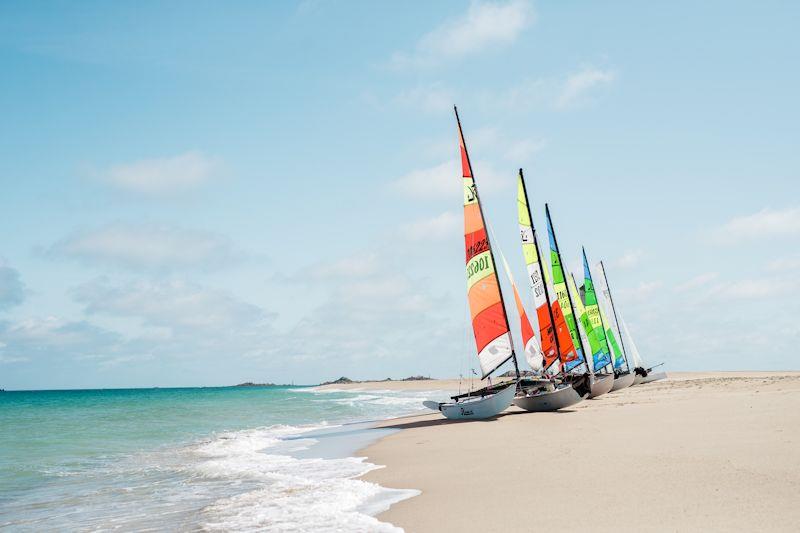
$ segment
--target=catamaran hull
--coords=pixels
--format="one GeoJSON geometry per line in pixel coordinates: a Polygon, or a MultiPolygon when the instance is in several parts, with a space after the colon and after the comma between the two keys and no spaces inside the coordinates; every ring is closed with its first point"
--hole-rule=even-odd
{"type": "Polygon", "coordinates": [[[615,380],[613,374],[595,374],[590,391],[589,398],[595,398],[611,391],[615,380]]]}
{"type": "Polygon", "coordinates": [[[571,406],[578,403],[584,399],[587,395],[579,395],[572,386],[565,384],[552,391],[541,391],[529,396],[518,396],[513,399],[513,403],[517,406],[527,411],[536,412],[542,412],[553,411],[571,406]]]}
{"type": "Polygon", "coordinates": [[[664,372],[654,373],[650,372],[643,380],[642,383],[649,383],[655,381],[662,380],[667,378],[667,374],[664,372]]]}
{"type": "Polygon", "coordinates": [[[439,409],[446,418],[451,419],[484,419],[494,417],[511,405],[516,389],[516,383],[511,385],[494,394],[480,398],[470,398],[453,402],[440,404],[439,409]]]}
{"type": "Polygon", "coordinates": [[[633,384],[635,378],[635,374],[627,372],[614,379],[613,385],[611,389],[611,392],[623,389],[629,387],[633,384]]]}
{"type": "Polygon", "coordinates": [[[631,386],[634,386],[643,383],[645,377],[640,374],[636,373],[634,379],[634,380],[631,386]]]}

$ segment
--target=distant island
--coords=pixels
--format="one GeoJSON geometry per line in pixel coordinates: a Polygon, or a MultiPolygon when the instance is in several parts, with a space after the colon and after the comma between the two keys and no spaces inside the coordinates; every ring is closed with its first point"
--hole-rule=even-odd
{"type": "Polygon", "coordinates": [[[294,385],[286,384],[264,383],[245,382],[233,386],[236,387],[289,387],[294,385]]]}
{"type": "Polygon", "coordinates": [[[382,380],[365,380],[361,381],[355,380],[345,377],[341,377],[333,381],[329,381],[321,383],[320,386],[325,385],[348,384],[359,383],[373,383],[377,382],[398,381],[419,381],[432,380],[433,378],[420,375],[416,376],[412,376],[398,380],[394,380],[388,377],[382,380]]]}
{"type": "MultiPolygon", "coordinates": [[[[524,377],[528,377],[535,376],[535,375],[532,371],[528,370],[520,370],[520,376],[524,377]]],[[[516,372],[512,370],[511,370],[499,375],[499,377],[516,377],[516,372]]]]}
{"type": "MultiPolygon", "coordinates": [[[[326,381],[318,385],[335,385],[361,383],[392,382],[391,381],[407,382],[410,381],[419,381],[432,380],[433,378],[420,375],[415,376],[410,376],[402,379],[394,380],[388,377],[382,380],[354,380],[343,376],[333,381],[326,381]]],[[[231,387],[239,387],[243,388],[252,387],[289,387],[296,386],[293,384],[260,383],[252,382],[244,382],[231,387]]]]}

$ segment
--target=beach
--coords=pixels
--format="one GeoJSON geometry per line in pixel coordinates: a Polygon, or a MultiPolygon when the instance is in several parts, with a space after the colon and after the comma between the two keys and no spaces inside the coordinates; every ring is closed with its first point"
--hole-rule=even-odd
{"type": "MultiPolygon", "coordinates": [[[[534,531],[554,528],[570,531],[676,531],[695,530],[718,531],[741,530],[796,531],[800,518],[797,496],[800,491],[800,372],[707,372],[699,373],[671,373],[669,379],[614,392],[556,413],[527,413],[512,407],[493,421],[449,422],[436,412],[381,422],[377,426],[401,429],[360,451],[372,463],[386,466],[362,476],[385,487],[421,490],[421,495],[397,503],[376,518],[413,532],[474,531],[534,531]]],[[[457,389],[458,381],[433,381],[357,383],[333,388],[364,390],[392,390],[457,389]]]]}

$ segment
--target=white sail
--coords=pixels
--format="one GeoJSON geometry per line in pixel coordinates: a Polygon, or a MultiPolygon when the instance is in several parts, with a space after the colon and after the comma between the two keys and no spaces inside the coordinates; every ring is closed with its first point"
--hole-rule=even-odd
{"type": "Polygon", "coordinates": [[[644,363],[640,354],[639,350],[634,342],[626,323],[624,317],[620,315],[620,320],[623,330],[625,334],[625,341],[628,348],[628,352],[630,355],[635,367],[645,368],[644,363]]]}
{"type": "Polygon", "coordinates": [[[605,272],[602,262],[595,264],[596,271],[600,274],[593,276],[596,292],[603,295],[602,301],[598,297],[598,303],[605,314],[604,318],[610,326],[613,333],[619,341],[622,346],[623,342],[620,328],[617,322],[617,316],[612,302],[605,272]]]}

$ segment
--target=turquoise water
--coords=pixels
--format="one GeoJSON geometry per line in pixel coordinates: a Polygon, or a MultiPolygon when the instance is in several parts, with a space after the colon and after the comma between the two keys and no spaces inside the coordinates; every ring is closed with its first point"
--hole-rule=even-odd
{"type": "Polygon", "coordinates": [[[341,528],[353,531],[393,530],[370,516],[395,501],[411,494],[394,491],[353,478],[375,467],[352,455],[366,432],[354,422],[386,418],[419,410],[422,399],[445,397],[443,392],[321,392],[299,387],[271,388],[244,388],[151,389],[6,392],[0,394],[0,525],[20,529],[151,529],[320,531],[341,528]],[[325,444],[338,442],[335,452],[325,444]]]}

